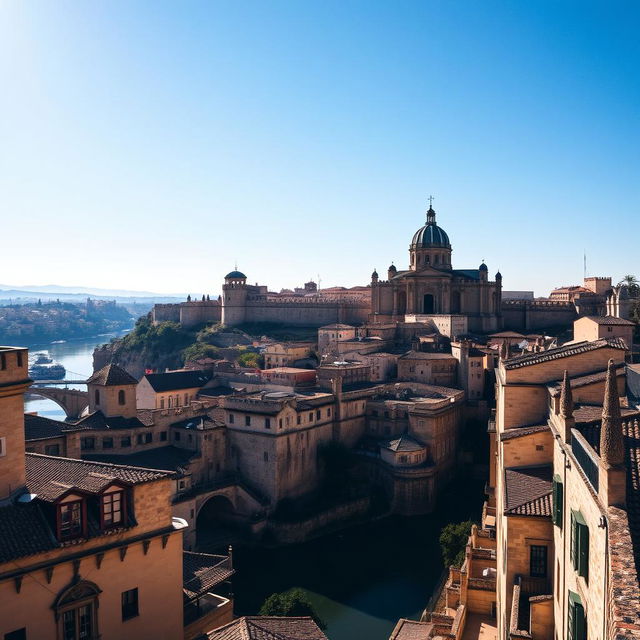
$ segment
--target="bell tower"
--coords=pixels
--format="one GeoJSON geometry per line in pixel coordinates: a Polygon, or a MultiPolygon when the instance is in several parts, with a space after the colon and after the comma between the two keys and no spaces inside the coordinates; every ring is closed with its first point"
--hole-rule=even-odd
{"type": "Polygon", "coordinates": [[[0,345],[0,503],[13,497],[24,490],[26,473],[25,466],[24,395],[32,381],[28,378],[28,352],[26,348],[6,347],[0,345]]]}

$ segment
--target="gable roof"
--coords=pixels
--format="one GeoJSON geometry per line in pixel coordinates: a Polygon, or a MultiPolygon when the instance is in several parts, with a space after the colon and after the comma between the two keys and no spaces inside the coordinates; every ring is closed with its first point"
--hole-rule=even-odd
{"type": "Polygon", "coordinates": [[[530,353],[510,358],[503,362],[504,368],[508,370],[534,365],[557,359],[569,357],[603,348],[612,348],[626,351],[626,346],[622,340],[618,338],[605,338],[593,341],[586,341],[568,344],[541,352],[535,353],[530,353]]]}
{"type": "Polygon", "coordinates": [[[153,423],[147,424],[143,423],[139,418],[135,417],[131,418],[127,418],[120,416],[115,416],[107,417],[100,411],[95,411],[74,423],[74,426],[79,429],[90,430],[112,430],[138,428],[148,426],[153,423]]]}
{"type": "Polygon", "coordinates": [[[500,436],[500,441],[506,441],[550,430],[549,424],[540,424],[538,425],[534,425],[508,429],[501,433],[500,436]]]}
{"type": "Polygon", "coordinates": [[[186,371],[177,371],[161,373],[146,374],[143,379],[146,379],[155,392],[164,392],[185,389],[203,387],[211,378],[211,373],[200,370],[188,370],[186,371]]]}
{"type": "Polygon", "coordinates": [[[207,633],[208,640],[327,640],[327,638],[311,617],[286,617],[264,616],[245,616],[207,633]]]}
{"type": "Polygon", "coordinates": [[[401,618],[397,623],[389,639],[390,640],[428,640],[431,636],[434,625],[432,622],[422,622],[401,618]]]}
{"type": "Polygon", "coordinates": [[[95,384],[105,386],[135,385],[139,382],[125,370],[116,364],[110,363],[96,372],[87,379],[87,384],[95,384]]]}
{"type": "Polygon", "coordinates": [[[229,556],[208,554],[183,551],[183,593],[190,601],[204,594],[214,587],[230,578],[235,572],[231,565],[229,556]]]}
{"type": "MultiPolygon", "coordinates": [[[[605,381],[607,374],[607,368],[588,374],[570,377],[571,385],[571,390],[578,388],[605,381]]],[[[548,386],[551,390],[551,395],[555,397],[561,393],[562,385],[562,381],[550,382],[548,386]]],[[[623,362],[615,365],[617,376],[624,375],[625,373],[626,364],[623,362]]]]}
{"type": "Polygon", "coordinates": [[[404,452],[421,451],[425,449],[425,445],[417,441],[417,440],[406,434],[402,434],[399,438],[393,439],[385,442],[381,444],[382,447],[396,452],[404,452]]]}
{"type": "Polygon", "coordinates": [[[77,425],[73,424],[51,419],[41,416],[28,413],[24,415],[25,441],[29,441],[61,437],[67,432],[71,431],[78,430],[77,425]]]}
{"type": "Polygon", "coordinates": [[[116,464],[172,472],[182,475],[188,471],[189,464],[193,458],[199,457],[199,454],[194,451],[169,445],[170,446],[159,447],[130,454],[83,454],[83,459],[94,462],[116,464]]]}
{"type": "Polygon", "coordinates": [[[74,488],[84,492],[97,493],[116,480],[135,485],[170,477],[174,475],[169,471],[162,471],[118,464],[92,462],[55,456],[49,456],[33,453],[27,453],[25,457],[27,485],[30,492],[35,494],[41,499],[47,501],[53,501],[74,488]]]}
{"type": "Polygon", "coordinates": [[[39,504],[32,502],[24,504],[18,503],[0,507],[0,547],[0,564],[19,558],[51,550],[56,548],[60,545],[53,535],[39,504]]]}
{"type": "Polygon", "coordinates": [[[600,325],[625,326],[630,326],[634,327],[636,323],[622,318],[618,318],[613,316],[585,316],[579,320],[588,319],[600,325]]]}
{"type": "Polygon", "coordinates": [[[514,468],[508,468],[504,470],[504,480],[505,514],[510,515],[537,516],[551,516],[552,465],[544,465],[542,466],[534,466],[514,468]]]}

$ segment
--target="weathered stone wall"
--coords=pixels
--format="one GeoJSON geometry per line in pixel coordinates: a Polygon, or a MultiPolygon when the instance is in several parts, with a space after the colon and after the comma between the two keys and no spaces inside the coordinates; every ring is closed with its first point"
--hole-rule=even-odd
{"type": "Polygon", "coordinates": [[[514,330],[531,330],[542,329],[567,325],[571,325],[578,315],[574,304],[567,301],[543,300],[502,300],[501,308],[504,328],[514,330]]]}

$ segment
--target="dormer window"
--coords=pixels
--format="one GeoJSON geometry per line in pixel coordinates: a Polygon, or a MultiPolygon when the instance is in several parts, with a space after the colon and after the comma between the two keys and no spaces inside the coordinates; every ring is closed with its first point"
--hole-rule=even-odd
{"type": "Polygon", "coordinates": [[[73,500],[75,501],[66,502],[58,506],[58,531],[60,540],[68,540],[77,538],[83,535],[84,527],[84,506],[82,500],[73,500]]]}
{"type": "Polygon", "coordinates": [[[118,526],[124,524],[124,504],[125,500],[124,491],[119,490],[106,493],[102,496],[101,503],[101,518],[102,528],[108,528],[118,526]]]}

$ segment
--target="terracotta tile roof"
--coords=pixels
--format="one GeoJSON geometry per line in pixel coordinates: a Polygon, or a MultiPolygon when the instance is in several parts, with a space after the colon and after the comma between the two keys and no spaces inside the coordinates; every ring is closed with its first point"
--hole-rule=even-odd
{"type": "Polygon", "coordinates": [[[548,424],[541,424],[537,425],[534,425],[510,429],[500,434],[500,440],[503,441],[509,440],[549,430],[550,428],[548,424]]]}
{"type": "Polygon", "coordinates": [[[412,351],[410,351],[399,357],[400,359],[413,360],[456,360],[452,354],[444,353],[435,353],[412,351]]]}
{"type": "MultiPolygon", "coordinates": [[[[604,382],[607,374],[607,368],[593,373],[578,376],[570,377],[571,383],[571,388],[573,389],[600,382],[604,382]]],[[[549,384],[549,388],[552,389],[551,394],[555,396],[559,395],[561,390],[562,384],[560,380],[549,384]]],[[[616,364],[617,376],[624,375],[626,366],[625,363],[616,364]]]]}
{"type": "Polygon", "coordinates": [[[627,326],[635,326],[635,323],[631,321],[622,318],[618,318],[613,316],[584,316],[599,325],[627,326]]]}
{"type": "Polygon", "coordinates": [[[625,351],[626,347],[623,341],[618,338],[608,338],[594,341],[573,343],[536,353],[530,353],[523,355],[510,358],[503,363],[504,368],[508,370],[534,365],[562,358],[569,357],[607,347],[625,351]]]}
{"type": "Polygon", "coordinates": [[[434,625],[430,622],[421,622],[405,619],[400,619],[396,625],[389,639],[390,640],[428,640],[431,636],[434,625]]]}
{"type": "Polygon", "coordinates": [[[147,374],[144,376],[152,388],[156,392],[163,392],[193,388],[199,388],[204,386],[211,378],[212,373],[199,370],[189,370],[185,371],[178,371],[162,373],[147,374]]]}
{"type": "Polygon", "coordinates": [[[27,485],[30,492],[37,494],[39,498],[48,501],[54,500],[72,487],[92,493],[99,491],[115,480],[119,480],[129,484],[139,484],[173,476],[171,472],[117,464],[89,462],[81,460],[27,453],[25,458],[26,464],[27,485]]]}
{"type": "MultiPolygon", "coordinates": [[[[576,424],[585,424],[597,422],[597,423],[601,422],[603,409],[602,405],[587,405],[583,404],[575,407],[573,413],[576,424]]],[[[620,408],[622,418],[629,418],[637,416],[640,416],[640,411],[623,407],[620,408]]]]}
{"type": "Polygon", "coordinates": [[[27,556],[51,550],[56,548],[60,545],[54,537],[43,513],[41,505],[35,502],[24,504],[17,503],[0,508],[0,563],[6,562],[27,556]]]}
{"type": "Polygon", "coordinates": [[[65,432],[77,430],[77,426],[73,424],[51,419],[37,415],[25,414],[24,418],[25,424],[25,441],[29,441],[59,437],[63,436],[65,432]]]}
{"type": "Polygon", "coordinates": [[[82,418],[73,424],[76,428],[88,430],[111,430],[139,428],[148,426],[138,418],[127,418],[119,416],[107,417],[101,411],[97,411],[82,418]]]}
{"type": "Polygon", "coordinates": [[[260,616],[245,616],[207,633],[208,640],[328,640],[325,635],[310,617],[282,617],[260,616]]]}
{"type": "Polygon", "coordinates": [[[551,514],[551,507],[550,496],[552,489],[552,465],[535,466],[505,469],[504,473],[505,485],[504,491],[505,495],[505,515],[548,516],[551,514]]]}
{"type": "Polygon", "coordinates": [[[137,379],[130,375],[127,371],[115,364],[108,364],[88,378],[87,383],[96,384],[106,386],[131,385],[135,385],[138,383],[137,379]]]}
{"type": "Polygon", "coordinates": [[[83,459],[95,462],[117,464],[150,469],[169,471],[183,475],[187,472],[191,459],[199,457],[199,454],[193,451],[172,446],[166,446],[125,455],[111,454],[83,454],[83,459]]]}
{"type": "Polygon", "coordinates": [[[187,599],[191,600],[202,595],[217,585],[229,579],[235,572],[231,565],[229,556],[208,554],[183,551],[183,592],[187,599]]]}
{"type": "Polygon", "coordinates": [[[387,441],[381,444],[382,447],[398,452],[421,451],[425,449],[425,445],[419,442],[407,434],[403,434],[398,438],[387,441]]]}

